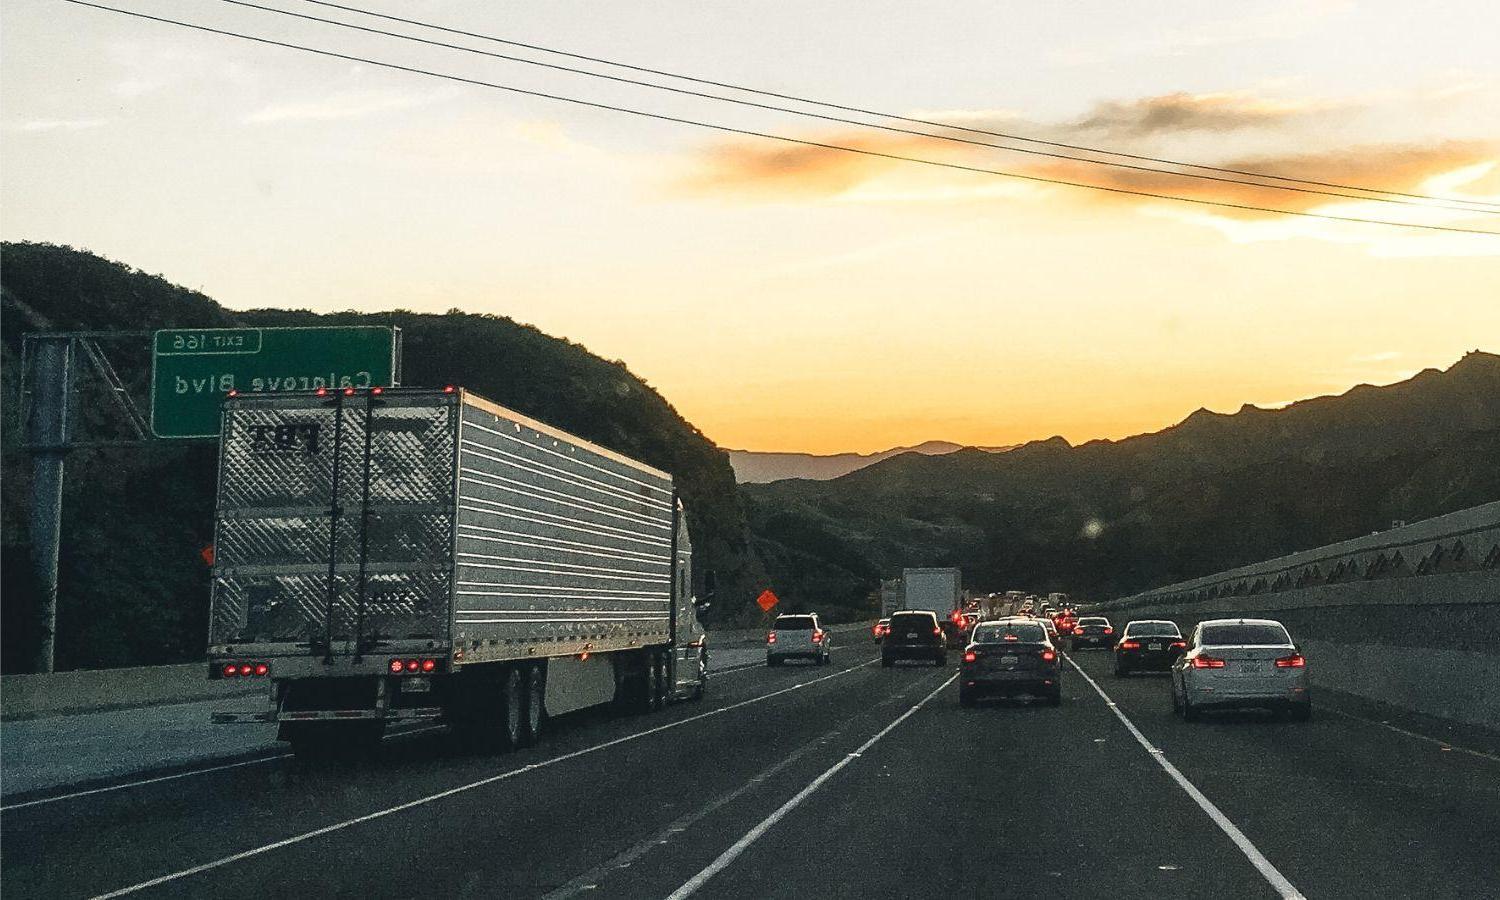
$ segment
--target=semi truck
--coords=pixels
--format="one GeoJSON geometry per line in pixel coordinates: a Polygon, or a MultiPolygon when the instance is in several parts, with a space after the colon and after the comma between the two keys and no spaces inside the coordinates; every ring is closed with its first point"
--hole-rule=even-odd
{"type": "Polygon", "coordinates": [[[704,694],[709,653],[698,615],[712,596],[712,574],[706,575],[703,602],[695,597],[687,517],[671,475],[462,390],[378,388],[230,395],[223,403],[210,602],[208,678],[266,682],[265,707],[213,715],[219,723],[272,722],[297,754],[373,744],[391,723],[434,720],[487,748],[501,750],[533,744],[550,717],[601,704],[642,712],[704,694]]]}

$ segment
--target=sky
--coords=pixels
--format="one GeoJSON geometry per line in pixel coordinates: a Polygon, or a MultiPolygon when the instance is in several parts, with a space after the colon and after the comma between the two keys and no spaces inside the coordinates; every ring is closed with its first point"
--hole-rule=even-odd
{"type": "MultiPolygon", "coordinates": [[[[465,310],[506,315],[625,363],[721,446],[775,451],[867,452],[934,439],[997,446],[1059,434],[1076,443],[1162,429],[1201,407],[1228,412],[1399,380],[1477,349],[1500,351],[1500,238],[1301,218],[1096,191],[746,137],[201,33],[53,0],[8,0],[0,11],[0,237],[82,247],[206,293],[232,308],[465,310]]],[[[1225,4],[955,0],[942,4],[660,0],[648,4],[531,0],[510,3],[353,0],[360,8],[651,68],[986,131],[1325,182],[1500,204],[1500,7],[1486,0],[1442,5],[1311,0],[1225,4]]],[[[1219,184],[958,143],[945,138],[997,139],[738,94],[734,96],[940,134],[924,137],[693,98],[305,21],[215,0],[100,0],[131,10],[466,78],[827,144],[973,168],[1319,214],[1500,231],[1500,215],[1219,184]]],[[[505,54],[629,75],[606,67],[378,20],[297,0],[256,3],[505,54]]],[[[693,90],[725,90],[635,74],[693,90]]]]}

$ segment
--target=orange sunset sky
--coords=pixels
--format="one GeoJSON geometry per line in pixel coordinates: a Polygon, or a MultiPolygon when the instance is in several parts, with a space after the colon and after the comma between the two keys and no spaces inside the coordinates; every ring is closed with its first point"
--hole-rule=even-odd
{"type": "MultiPolygon", "coordinates": [[[[233,308],[472,310],[507,315],[626,363],[720,445],[760,450],[869,451],[931,439],[998,445],[1061,434],[1073,442],[1159,429],[1198,409],[1277,404],[1448,366],[1469,349],[1500,350],[1500,237],[1295,218],[1104,193],[739,137],[256,45],[53,2],[7,2],[0,31],[0,235],[83,247],[205,292],[233,308]]],[[[1397,2],[1111,3],[739,3],[431,2],[369,6],[441,24],[697,76],[989,130],[1315,180],[1500,204],[1500,9],[1479,0],[1430,9],[1397,2]]],[[[860,149],[1065,180],[1316,213],[1500,232],[1500,216],[1477,211],[1247,188],[1097,166],[717,104],[200,1],[120,0],[123,7],[446,73],[860,149]]]]}

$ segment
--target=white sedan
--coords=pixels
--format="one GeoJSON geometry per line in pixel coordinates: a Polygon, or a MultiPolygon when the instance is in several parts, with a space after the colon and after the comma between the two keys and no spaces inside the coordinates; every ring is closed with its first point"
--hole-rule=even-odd
{"type": "Polygon", "coordinates": [[[1220,619],[1201,622],[1192,632],[1186,651],[1172,666],[1172,698],[1174,710],[1190,722],[1197,719],[1201,710],[1217,708],[1261,707],[1288,712],[1296,722],[1311,719],[1311,698],[1307,675],[1307,663],[1281,622],[1264,619],[1220,619]]]}

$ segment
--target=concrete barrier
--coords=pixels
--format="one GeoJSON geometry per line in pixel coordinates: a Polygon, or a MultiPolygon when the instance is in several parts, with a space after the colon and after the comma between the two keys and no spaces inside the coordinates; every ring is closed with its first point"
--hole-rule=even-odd
{"type": "MultiPolygon", "coordinates": [[[[144,707],[250,694],[267,689],[267,681],[207,680],[205,662],[180,665],[71,671],[49,674],[0,676],[0,721],[87,712],[144,707]]],[[[735,631],[713,631],[708,635],[709,647],[764,642],[765,629],[747,629],[735,631]]],[[[836,625],[829,629],[838,635],[868,632],[872,622],[836,625]]]]}
{"type": "Polygon", "coordinates": [[[266,690],[266,681],[244,682],[225,680],[208,681],[204,662],[182,665],[70,671],[50,674],[11,675],[0,677],[0,719],[7,720],[184,702],[247,694],[266,690]]]}

